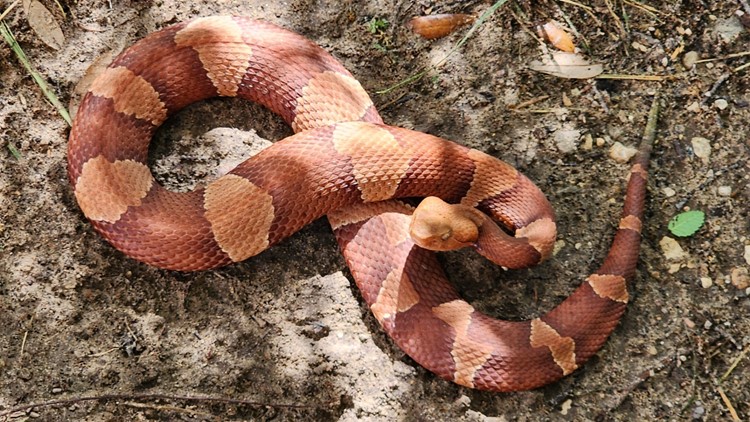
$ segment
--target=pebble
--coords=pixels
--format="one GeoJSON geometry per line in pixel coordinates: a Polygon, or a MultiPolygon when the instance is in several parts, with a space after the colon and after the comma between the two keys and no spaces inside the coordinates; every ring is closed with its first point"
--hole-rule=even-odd
{"type": "Polygon", "coordinates": [[[648,345],[646,348],[646,353],[652,356],[654,356],[658,354],[658,352],[655,346],[653,345],[648,345]]]}
{"type": "Polygon", "coordinates": [[[667,260],[674,261],[682,260],[688,256],[684,251],[676,240],[672,238],[665,236],[660,240],[659,244],[662,250],[663,254],[667,260]]]}
{"type": "Polygon", "coordinates": [[[718,195],[720,196],[727,197],[731,196],[732,191],[732,187],[730,186],[719,186],[717,190],[718,195]]]}
{"type": "Polygon", "coordinates": [[[725,110],[728,106],[728,102],[724,99],[718,99],[714,102],[714,106],[718,109],[721,110],[725,110]]]}
{"type": "Polygon", "coordinates": [[[686,69],[692,69],[695,64],[699,58],[699,53],[695,51],[689,51],[683,56],[682,61],[683,64],[686,69]]]}
{"type": "Polygon", "coordinates": [[[572,406],[572,399],[568,399],[562,403],[560,413],[563,415],[567,415],[570,410],[572,406]]]}
{"type": "Polygon", "coordinates": [[[58,387],[55,387],[51,389],[52,394],[59,394],[63,392],[62,388],[58,387]]]}
{"type": "Polygon", "coordinates": [[[744,258],[747,264],[750,265],[750,245],[745,245],[744,248],[744,258]]]}
{"type": "Polygon", "coordinates": [[[697,101],[695,101],[688,105],[687,110],[693,112],[700,112],[701,108],[700,107],[700,103],[697,101]]]}
{"type": "Polygon", "coordinates": [[[731,284],[740,289],[745,289],[750,287],[750,275],[747,268],[743,267],[737,267],[732,270],[731,275],[731,284]]]}
{"type": "Polygon", "coordinates": [[[592,149],[593,147],[593,138],[590,134],[586,134],[584,137],[584,141],[582,147],[582,149],[588,151],[592,149]]]}
{"type": "Polygon", "coordinates": [[[690,329],[696,328],[695,327],[695,322],[688,318],[683,318],[683,321],[686,327],[690,329]]]}
{"type": "Polygon", "coordinates": [[[725,19],[721,19],[717,21],[714,30],[717,35],[722,38],[724,42],[731,43],[739,37],[744,32],[744,28],[738,16],[730,16],[725,19]]]}
{"type": "Polygon", "coordinates": [[[577,143],[581,136],[581,131],[574,129],[562,129],[555,132],[554,139],[557,147],[560,152],[565,153],[574,152],[577,148],[577,143]]]}
{"type": "Polygon", "coordinates": [[[616,161],[621,163],[625,163],[637,153],[637,149],[635,148],[625,146],[619,142],[615,142],[612,146],[609,151],[609,156],[616,161]]]}
{"type": "Polygon", "coordinates": [[[631,45],[633,48],[642,52],[647,52],[649,51],[648,47],[635,41],[631,43],[631,45]]]}
{"type": "Polygon", "coordinates": [[[662,189],[662,191],[666,197],[672,197],[676,195],[676,191],[673,189],[669,187],[666,187],[662,189]]]}
{"type": "Polygon", "coordinates": [[[707,161],[711,153],[711,145],[709,140],[705,138],[701,137],[692,137],[691,142],[695,155],[700,158],[704,161],[707,161]]]}
{"type": "Polygon", "coordinates": [[[703,419],[705,413],[705,409],[703,405],[699,402],[696,402],[696,406],[694,408],[692,412],[692,419],[703,419]]]}
{"type": "Polygon", "coordinates": [[[702,277],[700,278],[701,286],[705,289],[706,289],[710,288],[713,284],[713,280],[709,277],[702,277]]]}

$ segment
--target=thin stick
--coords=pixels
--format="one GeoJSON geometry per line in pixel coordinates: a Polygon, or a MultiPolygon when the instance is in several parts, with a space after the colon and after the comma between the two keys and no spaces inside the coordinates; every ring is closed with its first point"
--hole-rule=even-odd
{"type": "Polygon", "coordinates": [[[725,72],[727,73],[722,74],[720,78],[716,81],[710,90],[704,94],[704,98],[701,102],[701,106],[702,105],[706,104],[708,100],[712,97],[722,84],[732,75],[730,72],[725,72]]]}
{"type": "Polygon", "coordinates": [[[719,380],[719,384],[723,383],[728,376],[732,373],[739,363],[747,354],[750,350],[750,345],[748,346],[747,346],[733,362],[728,369],[721,377],[719,380]]]}
{"type": "Polygon", "coordinates": [[[4,19],[13,8],[18,5],[18,4],[20,0],[16,0],[7,7],[5,11],[1,14],[0,15],[0,20],[4,19]]]}
{"type": "Polygon", "coordinates": [[[594,77],[597,79],[624,80],[630,80],[653,81],[660,81],[678,78],[674,75],[646,75],[624,74],[601,74],[594,77]]]}
{"type": "Polygon", "coordinates": [[[727,407],[729,411],[733,421],[737,422],[741,422],[741,420],[738,415],[731,402],[721,387],[717,387],[717,391],[718,391],[722,399],[722,400],[727,407]]]}
{"type": "Polygon", "coordinates": [[[106,394],[94,396],[85,396],[54,400],[47,401],[18,406],[0,412],[0,417],[4,417],[17,412],[21,411],[25,412],[35,408],[41,408],[61,405],[65,406],[86,401],[99,401],[120,400],[143,401],[166,400],[192,402],[203,402],[245,405],[255,407],[269,407],[285,409],[322,409],[334,407],[335,403],[321,404],[300,404],[270,403],[223,397],[201,396],[188,396],[174,395],[159,393],[147,394],[106,394]]]}
{"type": "Polygon", "coordinates": [[[694,63],[701,63],[717,61],[729,59],[742,57],[750,55],[750,51],[744,51],[746,52],[734,53],[723,56],[717,57],[698,60],[694,63]]]}

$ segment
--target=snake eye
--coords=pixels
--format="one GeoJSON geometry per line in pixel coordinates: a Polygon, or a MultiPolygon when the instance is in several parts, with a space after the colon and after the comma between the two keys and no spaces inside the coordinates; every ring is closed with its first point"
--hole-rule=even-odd
{"type": "Polygon", "coordinates": [[[441,239],[444,241],[449,239],[452,235],[452,230],[449,229],[444,233],[441,235],[441,239]]]}

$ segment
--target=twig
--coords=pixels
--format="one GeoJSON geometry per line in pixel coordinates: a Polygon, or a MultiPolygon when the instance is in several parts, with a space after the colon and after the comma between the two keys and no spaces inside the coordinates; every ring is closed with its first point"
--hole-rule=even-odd
{"type": "Polygon", "coordinates": [[[167,400],[191,402],[204,402],[243,405],[255,407],[269,407],[287,409],[322,409],[334,407],[335,403],[319,404],[300,404],[270,403],[240,399],[236,399],[225,397],[199,396],[186,396],[157,393],[150,394],[146,393],[143,394],[106,394],[94,396],[83,396],[66,399],[60,399],[28,404],[14,407],[0,412],[0,417],[4,417],[14,413],[22,411],[24,412],[36,408],[40,408],[61,405],[65,406],[86,401],[100,401],[119,400],[142,401],[167,400]]]}
{"type": "Polygon", "coordinates": [[[714,94],[718,89],[732,74],[731,72],[727,72],[722,74],[720,78],[716,81],[710,90],[704,94],[704,98],[701,102],[701,105],[705,105],[707,102],[714,94]]]}
{"type": "Polygon", "coordinates": [[[24,332],[24,335],[22,340],[21,347],[19,355],[19,359],[21,359],[23,356],[27,339],[28,335],[28,330],[24,332]]]}
{"type": "Polygon", "coordinates": [[[20,0],[16,0],[7,7],[5,11],[2,12],[2,14],[0,14],[0,20],[4,19],[13,8],[18,5],[18,4],[20,0]]]}
{"type": "Polygon", "coordinates": [[[746,68],[750,67],[750,62],[745,64],[744,64],[733,69],[732,71],[735,73],[745,70],[746,68]]]}
{"type": "Polygon", "coordinates": [[[721,387],[717,387],[717,391],[718,391],[722,399],[722,400],[727,407],[732,417],[732,420],[736,422],[741,422],[741,421],[738,415],[731,402],[721,387]]]}
{"type": "Polygon", "coordinates": [[[599,74],[594,79],[624,80],[630,80],[653,81],[660,81],[676,79],[680,75],[648,75],[626,74],[599,74]]]}
{"type": "Polygon", "coordinates": [[[734,53],[723,56],[698,60],[694,63],[698,64],[701,63],[717,61],[729,59],[742,57],[750,55],[750,51],[744,51],[746,52],[734,53]]]}
{"type": "Polygon", "coordinates": [[[748,346],[747,346],[733,362],[727,370],[721,377],[718,382],[720,384],[732,373],[739,363],[747,354],[750,350],[750,345],[748,346]]]}
{"type": "Polygon", "coordinates": [[[530,99],[513,106],[509,106],[508,108],[514,111],[517,111],[537,103],[545,100],[549,98],[549,95],[543,95],[538,97],[530,99]]]}

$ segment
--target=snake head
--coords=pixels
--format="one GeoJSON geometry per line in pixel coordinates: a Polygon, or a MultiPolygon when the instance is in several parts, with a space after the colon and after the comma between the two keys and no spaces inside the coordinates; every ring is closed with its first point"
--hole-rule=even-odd
{"type": "Polygon", "coordinates": [[[435,251],[445,251],[454,250],[473,245],[477,242],[479,235],[479,228],[484,220],[483,214],[474,208],[458,204],[449,204],[436,197],[426,197],[413,212],[410,228],[410,235],[416,244],[423,248],[435,251]]]}

